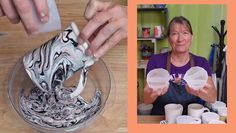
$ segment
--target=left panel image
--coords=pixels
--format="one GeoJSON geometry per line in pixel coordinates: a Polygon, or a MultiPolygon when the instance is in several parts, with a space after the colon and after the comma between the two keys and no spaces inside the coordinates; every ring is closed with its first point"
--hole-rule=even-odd
{"type": "Polygon", "coordinates": [[[16,1],[0,1],[0,108],[0,129],[5,133],[10,133],[14,132],[21,133],[38,133],[36,132],[51,133],[77,132],[84,133],[113,133],[128,132],[127,125],[127,27],[127,0],[115,0],[111,1],[97,0],[78,1],[74,0],[65,1],[59,0],[43,0],[39,1],[26,1],[19,3],[16,1]]]}

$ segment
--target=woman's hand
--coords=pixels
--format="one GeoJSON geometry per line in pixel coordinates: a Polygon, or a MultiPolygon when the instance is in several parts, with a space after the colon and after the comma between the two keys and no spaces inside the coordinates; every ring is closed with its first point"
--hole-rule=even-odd
{"type": "Polygon", "coordinates": [[[168,90],[168,86],[161,89],[154,90],[148,86],[147,82],[144,88],[143,95],[143,101],[145,104],[149,104],[154,102],[158,97],[165,94],[168,90]]]}
{"type": "Polygon", "coordinates": [[[99,58],[104,55],[107,51],[116,45],[121,40],[127,37],[127,6],[125,6],[114,4],[110,2],[102,2],[98,0],[90,0],[88,4],[85,12],[85,16],[89,21],[82,31],[83,35],[87,38],[90,38],[87,40],[91,41],[91,45],[89,47],[88,51],[87,51],[89,55],[93,55],[97,58],[99,58]]]}
{"type": "Polygon", "coordinates": [[[21,22],[25,28],[28,34],[36,34],[38,30],[37,27],[36,23],[34,21],[33,11],[33,7],[31,6],[35,6],[38,17],[41,22],[45,23],[47,22],[49,17],[49,13],[47,4],[47,0],[32,0],[33,2],[33,4],[32,5],[31,0],[0,0],[0,16],[5,16],[9,19],[11,23],[15,24],[21,22]]]}
{"type": "Polygon", "coordinates": [[[217,97],[217,93],[216,89],[214,85],[211,77],[208,77],[208,80],[206,85],[202,88],[198,90],[195,90],[191,88],[190,88],[187,84],[186,89],[190,94],[200,97],[203,100],[210,103],[214,103],[215,102],[217,97]]]}

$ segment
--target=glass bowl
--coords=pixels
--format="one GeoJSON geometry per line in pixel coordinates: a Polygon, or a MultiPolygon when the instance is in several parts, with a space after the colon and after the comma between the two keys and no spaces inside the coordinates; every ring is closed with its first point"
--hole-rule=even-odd
{"type": "MultiPolygon", "coordinates": [[[[89,102],[95,97],[95,93],[98,89],[101,93],[101,102],[100,107],[96,113],[91,117],[87,120],[81,124],[81,123],[72,126],[66,127],[58,127],[60,128],[53,127],[41,126],[32,122],[25,118],[20,107],[20,99],[22,91],[22,88],[24,88],[24,92],[23,92],[25,96],[29,95],[29,94],[34,86],[33,82],[31,80],[26,72],[21,58],[14,67],[11,72],[9,76],[8,87],[8,97],[11,104],[13,108],[22,119],[29,125],[39,131],[42,132],[48,133],[55,132],[59,133],[72,132],[82,129],[90,124],[97,117],[98,117],[101,111],[105,105],[107,100],[110,93],[111,85],[111,80],[110,73],[108,69],[102,59],[99,59],[101,60],[95,62],[95,64],[90,67],[88,72],[86,85],[83,91],[80,95],[85,101],[89,102]]],[[[70,78],[65,82],[64,86],[68,86],[69,87],[73,86],[77,86],[80,76],[80,71],[78,71],[70,78]]]]}

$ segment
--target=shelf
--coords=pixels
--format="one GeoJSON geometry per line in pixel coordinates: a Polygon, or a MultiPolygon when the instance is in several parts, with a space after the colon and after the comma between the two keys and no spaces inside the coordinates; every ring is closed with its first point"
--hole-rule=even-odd
{"type": "Polygon", "coordinates": [[[137,79],[140,86],[138,88],[139,100],[142,100],[143,89],[145,85],[146,79],[146,71],[149,58],[145,55],[150,55],[148,52],[148,54],[144,51],[140,50],[141,46],[143,49],[142,45],[146,45],[150,47],[152,52],[150,52],[154,55],[159,53],[158,51],[161,47],[163,45],[159,45],[159,42],[161,42],[167,38],[166,30],[168,25],[168,10],[166,7],[158,8],[154,5],[150,5],[144,6],[141,3],[136,10],[137,12],[137,23],[138,21],[137,27],[138,25],[137,34],[137,39],[138,48],[137,50],[138,54],[137,69],[137,79]],[[148,27],[150,28],[149,35],[148,37],[143,37],[143,33],[144,27],[148,27]],[[158,33],[158,38],[157,38],[155,30],[155,26],[163,26],[164,30],[158,28],[158,31],[162,31],[161,37],[158,33]]]}
{"type": "Polygon", "coordinates": [[[137,40],[140,41],[150,41],[155,44],[156,42],[156,38],[144,38],[140,37],[140,39],[138,36],[137,40]]]}
{"type": "Polygon", "coordinates": [[[137,37],[137,40],[162,40],[166,38],[165,36],[160,38],[150,37],[145,38],[143,37],[137,37]]]}
{"type": "Polygon", "coordinates": [[[165,11],[165,12],[169,9],[165,8],[139,8],[136,10],[141,11],[165,11]]]}
{"type": "Polygon", "coordinates": [[[140,69],[146,69],[146,65],[147,67],[148,60],[140,60],[137,66],[139,70],[140,69]]]}
{"type": "Polygon", "coordinates": [[[138,64],[138,67],[136,68],[141,69],[146,69],[146,65],[142,64],[138,64]]]}

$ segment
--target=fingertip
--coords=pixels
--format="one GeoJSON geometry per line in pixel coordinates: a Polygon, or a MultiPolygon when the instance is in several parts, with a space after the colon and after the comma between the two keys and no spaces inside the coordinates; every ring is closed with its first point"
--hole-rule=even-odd
{"type": "Polygon", "coordinates": [[[99,57],[103,56],[103,54],[98,52],[95,52],[94,55],[95,58],[101,58],[99,57]]]}
{"type": "Polygon", "coordinates": [[[10,18],[10,22],[13,24],[16,24],[20,22],[20,18],[18,16],[17,18],[11,19],[10,18]]]}
{"type": "Polygon", "coordinates": [[[89,3],[88,3],[84,13],[85,18],[88,20],[90,20],[97,11],[96,9],[97,5],[95,0],[90,0],[89,3]]]}
{"type": "Polygon", "coordinates": [[[49,19],[48,15],[47,15],[43,12],[41,12],[40,15],[40,21],[44,23],[46,23],[48,20],[49,19]]]}
{"type": "Polygon", "coordinates": [[[84,15],[87,20],[89,20],[93,18],[97,12],[103,11],[105,10],[112,5],[112,2],[104,2],[97,0],[90,0],[86,7],[84,15]]]}
{"type": "Polygon", "coordinates": [[[84,12],[84,17],[88,20],[90,20],[92,17],[93,16],[91,11],[88,10],[90,9],[86,9],[85,14],[84,12]]]}
{"type": "Polygon", "coordinates": [[[36,9],[36,11],[39,17],[41,22],[46,23],[48,21],[49,17],[49,12],[47,0],[34,0],[34,4],[36,9]]]}

